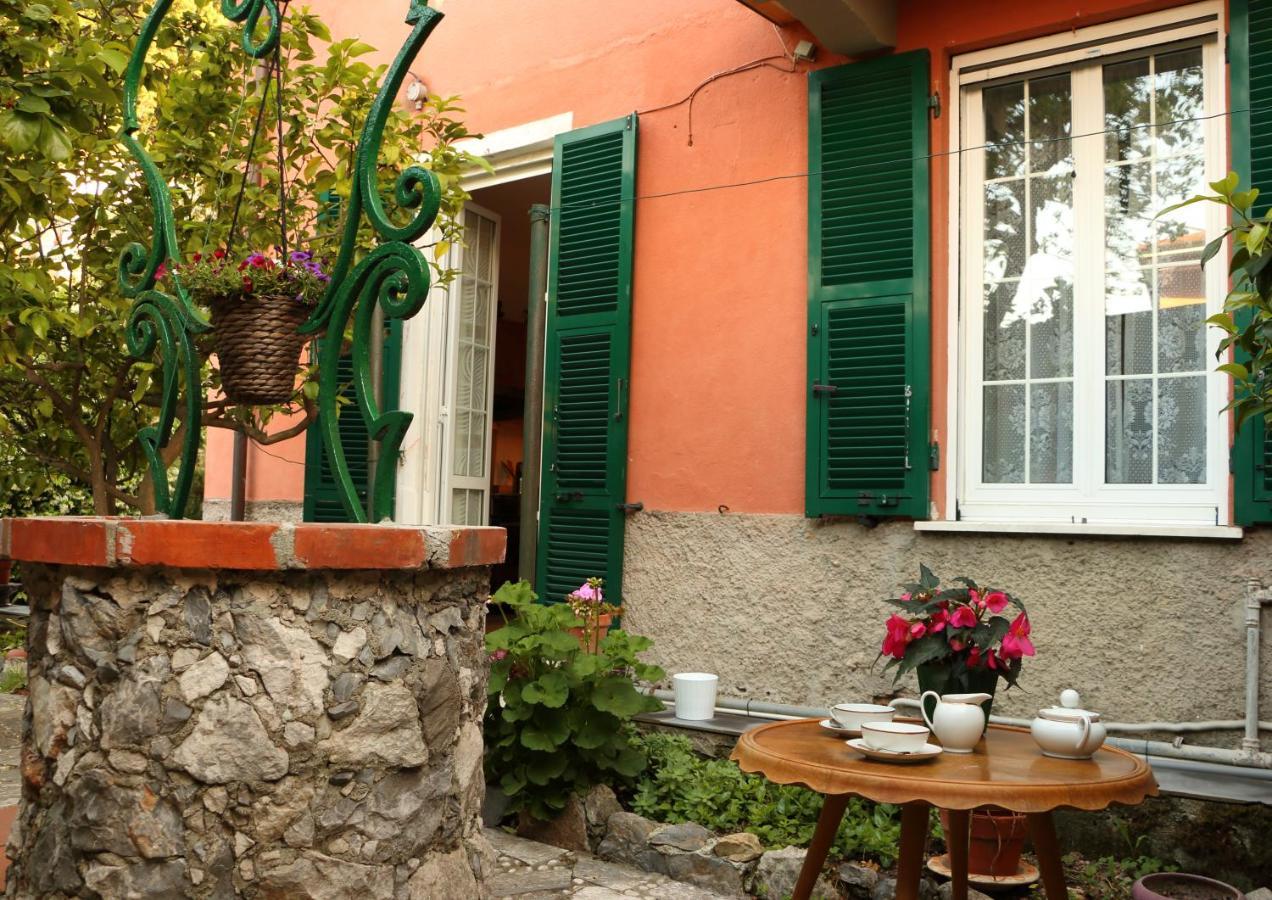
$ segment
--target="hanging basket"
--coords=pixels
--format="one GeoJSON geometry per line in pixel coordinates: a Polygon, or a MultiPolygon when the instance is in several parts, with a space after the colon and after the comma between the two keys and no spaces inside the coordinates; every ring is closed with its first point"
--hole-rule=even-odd
{"type": "Polygon", "coordinates": [[[273,405],[288,402],[295,393],[300,354],[309,338],[297,331],[310,313],[310,308],[298,302],[295,297],[252,293],[244,293],[213,300],[210,304],[214,329],[214,344],[218,359],[223,392],[228,400],[236,403],[256,405],[273,405]]]}

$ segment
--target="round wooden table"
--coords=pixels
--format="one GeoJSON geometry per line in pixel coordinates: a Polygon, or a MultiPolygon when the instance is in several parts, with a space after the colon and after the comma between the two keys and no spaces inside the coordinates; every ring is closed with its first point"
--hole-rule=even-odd
{"type": "Polygon", "coordinates": [[[945,753],[929,761],[901,764],[870,761],[847,745],[845,740],[821,727],[817,718],[775,722],[743,733],[731,756],[743,771],[761,774],[774,783],[800,785],[827,796],[792,899],[807,900],[821,871],[851,795],[902,806],[901,834],[896,897],[900,900],[917,900],[931,807],[949,810],[949,849],[954,899],[965,900],[967,893],[967,858],[970,809],[992,805],[1025,814],[1048,900],[1067,900],[1067,889],[1050,811],[1059,808],[1098,810],[1113,804],[1135,805],[1158,791],[1149,765],[1131,753],[1104,747],[1088,760],[1063,760],[1043,756],[1026,729],[993,725],[972,754],[945,753]]]}

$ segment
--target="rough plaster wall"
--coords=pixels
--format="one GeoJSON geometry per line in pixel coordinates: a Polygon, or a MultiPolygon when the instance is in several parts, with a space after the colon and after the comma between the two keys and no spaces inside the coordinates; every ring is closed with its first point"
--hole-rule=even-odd
{"type": "MultiPolygon", "coordinates": [[[[249,500],[245,505],[245,520],[253,522],[300,522],[303,518],[304,502],[281,500],[249,500]]],[[[203,520],[208,521],[230,521],[231,504],[229,500],[219,499],[206,499],[203,505],[203,520]]]]}
{"type": "MultiPolygon", "coordinates": [[[[824,524],[797,516],[648,512],[628,518],[624,578],[626,627],[656,640],[651,657],[670,671],[706,670],[719,673],[721,695],[806,705],[895,696],[890,680],[872,672],[889,609],[880,599],[897,595],[897,582],[913,580],[922,561],[947,580],[960,574],[1009,590],[1028,605],[1039,656],[1026,662],[1021,689],[1000,694],[994,712],[1022,717],[1056,701],[1063,687],[1079,688],[1085,705],[1116,721],[1240,719],[1244,710],[1245,644],[1242,604],[1247,578],[1272,583],[1272,532],[1254,532],[1240,542],[918,533],[909,522],[883,523],[872,531],[850,521],[824,524]]],[[[1263,618],[1262,719],[1272,718],[1272,611],[1263,618]]],[[[913,696],[915,683],[911,675],[896,693],[913,696]]],[[[1240,736],[1231,732],[1209,740],[1230,745],[1240,736]]]]}

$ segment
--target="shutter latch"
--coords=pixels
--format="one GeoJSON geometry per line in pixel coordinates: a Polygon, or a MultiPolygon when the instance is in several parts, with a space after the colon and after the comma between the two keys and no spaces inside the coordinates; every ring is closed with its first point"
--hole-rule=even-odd
{"type": "Polygon", "coordinates": [[[929,97],[928,106],[931,111],[934,118],[940,118],[941,112],[941,104],[939,92],[935,92],[929,97]]]}
{"type": "Polygon", "coordinates": [[[938,441],[929,443],[929,467],[931,471],[939,471],[940,465],[940,449],[938,441]]]}
{"type": "Polygon", "coordinates": [[[637,501],[638,502],[624,503],[620,503],[616,505],[616,508],[623,513],[631,513],[643,511],[644,507],[643,502],[637,501]]]}
{"type": "Polygon", "coordinates": [[[837,386],[814,383],[812,386],[812,391],[815,395],[822,394],[832,395],[836,393],[838,389],[837,386]]]}

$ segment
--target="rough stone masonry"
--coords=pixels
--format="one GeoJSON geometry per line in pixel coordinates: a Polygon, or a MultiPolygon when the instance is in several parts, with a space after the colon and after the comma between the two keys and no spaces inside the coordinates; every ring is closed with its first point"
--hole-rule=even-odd
{"type": "Polygon", "coordinates": [[[22,569],[30,597],[30,697],[25,722],[22,807],[9,846],[8,897],[321,898],[468,900],[482,896],[481,881],[491,859],[479,823],[483,786],[480,722],[486,690],[482,640],[487,567],[372,571],[233,571],[26,565],[22,569]]]}

